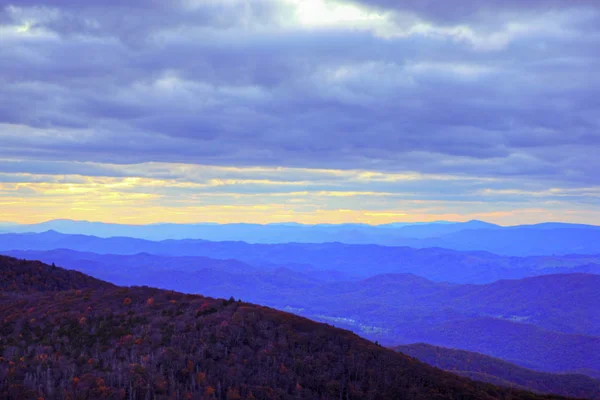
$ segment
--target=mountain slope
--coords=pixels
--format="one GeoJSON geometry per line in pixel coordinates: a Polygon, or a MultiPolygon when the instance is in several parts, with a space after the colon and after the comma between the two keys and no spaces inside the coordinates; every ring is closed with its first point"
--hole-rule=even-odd
{"type": "Polygon", "coordinates": [[[167,257],[144,254],[129,256],[101,255],[60,250],[45,253],[19,252],[18,257],[41,257],[49,262],[69,262],[62,265],[118,284],[129,285],[146,285],[225,298],[234,297],[284,310],[349,329],[367,338],[391,345],[402,343],[425,342],[476,351],[504,359],[532,369],[554,372],[580,372],[592,376],[600,374],[600,336],[600,291],[600,276],[577,274],[552,275],[518,280],[502,281],[484,285],[463,285],[435,282],[410,274],[380,275],[363,280],[347,281],[330,281],[313,272],[291,270],[287,268],[263,268],[251,266],[234,260],[215,260],[199,257],[167,257]]]}
{"type": "Polygon", "coordinates": [[[434,345],[477,352],[492,356],[533,370],[561,373],[581,373],[591,376],[600,376],[600,337],[580,335],[571,335],[542,329],[530,324],[492,318],[473,318],[471,319],[447,321],[421,330],[415,335],[407,334],[403,343],[427,342],[434,345]]]}
{"type": "Polygon", "coordinates": [[[33,261],[21,260],[14,258],[0,256],[0,291],[13,291],[17,292],[40,291],[50,291],[89,288],[90,289],[110,288],[115,286],[112,284],[98,280],[82,273],[75,271],[70,271],[44,264],[38,261],[33,261]]]}
{"type": "Polygon", "coordinates": [[[530,322],[546,329],[573,334],[583,334],[600,336],[600,275],[580,274],[566,274],[562,275],[548,275],[517,280],[504,280],[489,284],[480,286],[476,289],[469,285],[470,290],[459,290],[453,296],[458,299],[454,303],[457,308],[467,308],[483,310],[489,315],[500,316],[526,322],[530,322]]]}
{"type": "Polygon", "coordinates": [[[406,312],[418,307],[420,315],[432,319],[443,310],[452,309],[458,319],[470,317],[492,317],[530,323],[540,327],[565,333],[600,336],[600,290],[600,275],[574,274],[549,275],[518,280],[505,280],[483,285],[462,285],[434,282],[408,274],[392,274],[380,275],[363,280],[348,281],[344,276],[333,276],[325,271],[316,271],[305,266],[294,266],[295,270],[279,267],[256,267],[234,260],[217,260],[204,257],[171,257],[146,254],[130,255],[103,255],[62,250],[44,252],[12,251],[7,254],[23,258],[34,258],[66,267],[121,285],[145,285],[193,293],[201,293],[224,297],[234,296],[278,307],[294,306],[298,303],[314,312],[350,312],[361,304],[378,305],[353,316],[361,319],[370,314],[373,320],[390,321],[395,314],[400,318],[407,318],[406,312]],[[378,312],[382,305],[395,308],[378,312]]]}
{"type": "MultiPolygon", "coordinates": [[[[88,289],[23,292],[18,297],[11,292],[0,291],[0,348],[0,397],[9,399],[48,398],[119,398],[144,399],[153,396],[157,398],[278,399],[296,398],[349,399],[531,399],[552,398],[467,380],[423,364],[409,357],[378,346],[345,331],[260,306],[142,287],[121,288],[108,285],[88,289]]],[[[41,281],[52,280],[55,269],[49,265],[40,268],[41,281]]],[[[11,277],[29,282],[28,265],[22,265],[22,273],[12,273],[11,277]]],[[[2,263],[14,265],[15,260],[2,258],[2,263]]]]}
{"type": "Polygon", "coordinates": [[[593,399],[600,399],[600,381],[591,378],[584,375],[568,374],[553,374],[537,372],[491,357],[478,353],[439,347],[421,343],[409,345],[397,346],[395,350],[418,359],[436,367],[478,380],[509,386],[517,388],[523,388],[543,393],[554,393],[568,396],[583,397],[593,399]]]}

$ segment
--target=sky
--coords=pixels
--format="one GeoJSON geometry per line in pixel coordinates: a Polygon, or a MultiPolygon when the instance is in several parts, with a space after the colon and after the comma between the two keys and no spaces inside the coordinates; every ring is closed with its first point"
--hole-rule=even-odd
{"type": "Polygon", "coordinates": [[[141,224],[159,222],[233,222],[372,223],[480,219],[506,225],[552,221],[600,224],[600,3],[596,0],[465,0],[445,2],[422,0],[55,0],[0,0],[0,221],[31,223],[60,218],[141,224]]]}

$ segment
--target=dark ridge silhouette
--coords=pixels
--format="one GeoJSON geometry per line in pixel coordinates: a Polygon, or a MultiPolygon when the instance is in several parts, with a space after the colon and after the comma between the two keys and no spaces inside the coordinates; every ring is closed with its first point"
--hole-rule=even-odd
{"type": "Polygon", "coordinates": [[[539,372],[527,369],[505,361],[478,353],[435,346],[423,343],[411,344],[394,347],[395,350],[407,355],[414,357],[433,366],[464,376],[477,380],[517,388],[525,389],[541,393],[553,393],[568,396],[582,397],[592,399],[600,399],[600,381],[581,374],[555,374],[539,372]]]}
{"type": "Polygon", "coordinates": [[[0,291],[0,398],[91,399],[200,399],[205,398],[228,399],[466,399],[559,399],[559,396],[545,396],[473,381],[445,372],[363,339],[349,332],[293,315],[240,301],[216,299],[145,287],[119,288],[90,279],[91,288],[82,288],[81,273],[1,257],[2,266],[7,264],[11,279],[22,281],[23,293],[0,291]],[[61,276],[60,284],[44,284],[56,280],[55,275],[61,276]],[[35,291],[36,287],[53,288],[53,291],[35,291]]]}
{"type": "Polygon", "coordinates": [[[75,289],[91,289],[110,288],[115,285],[91,277],[80,272],[67,270],[53,266],[50,266],[39,261],[20,260],[12,257],[0,256],[0,291],[14,291],[18,292],[37,291],[43,292],[48,291],[57,291],[75,289]]]}

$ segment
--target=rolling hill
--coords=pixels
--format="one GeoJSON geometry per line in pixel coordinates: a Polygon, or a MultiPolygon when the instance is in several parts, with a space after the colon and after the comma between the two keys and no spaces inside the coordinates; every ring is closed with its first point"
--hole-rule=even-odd
{"type": "Polygon", "coordinates": [[[583,397],[591,399],[600,399],[600,381],[591,378],[584,375],[570,374],[555,374],[543,373],[523,368],[505,361],[478,353],[439,347],[421,343],[397,346],[395,350],[416,358],[433,366],[464,376],[477,380],[518,388],[526,389],[542,393],[554,393],[568,396],[583,397]]]}
{"type": "Polygon", "coordinates": [[[145,285],[224,298],[234,297],[284,310],[351,330],[363,336],[389,345],[405,343],[424,342],[479,352],[504,359],[532,369],[555,372],[581,372],[594,377],[600,373],[600,319],[600,276],[584,274],[551,275],[515,280],[507,280],[481,285],[468,285],[434,282],[412,274],[383,274],[364,279],[346,280],[331,272],[309,270],[305,265],[295,269],[283,267],[257,267],[233,260],[218,260],[202,257],[170,257],[145,254],[133,255],[104,255],[57,250],[46,252],[12,252],[20,258],[39,258],[49,263],[53,262],[120,285],[145,285]]]}
{"type": "Polygon", "coordinates": [[[80,274],[37,263],[33,266],[12,258],[0,257],[0,274],[10,270],[10,278],[21,283],[0,291],[0,351],[0,396],[7,399],[48,398],[121,398],[138,399],[153,398],[284,399],[290,398],[353,399],[529,399],[555,398],[468,380],[426,365],[412,358],[381,347],[346,331],[271,309],[233,300],[222,300],[144,287],[124,288],[90,279],[91,288],[81,288],[85,278],[80,274]],[[61,282],[50,285],[39,291],[39,283],[48,281],[61,282]],[[35,279],[31,279],[31,269],[36,270],[35,279]],[[61,274],[61,279],[55,279],[53,274],[61,274]]]}
{"type": "MultiPolygon", "coordinates": [[[[316,270],[304,265],[257,267],[235,260],[223,260],[192,256],[180,257],[159,256],[148,254],[126,255],[112,255],[76,252],[69,250],[56,250],[47,252],[29,251],[13,251],[5,253],[16,257],[39,259],[48,263],[55,263],[120,285],[146,285],[194,293],[208,293],[215,296],[237,296],[277,306],[293,305],[300,302],[316,311],[348,311],[348,304],[377,304],[391,307],[420,308],[420,312],[428,316],[450,306],[461,317],[491,317],[533,324],[542,328],[570,334],[600,336],[600,290],[600,275],[580,274],[556,274],[513,280],[503,280],[483,285],[465,285],[435,282],[409,274],[383,274],[364,279],[349,279],[339,272],[316,270]],[[272,297],[273,289],[280,292],[278,299],[272,297]],[[305,299],[305,293],[310,293],[310,299],[305,299]]],[[[373,319],[385,321],[390,317],[379,315],[373,319]]]]}

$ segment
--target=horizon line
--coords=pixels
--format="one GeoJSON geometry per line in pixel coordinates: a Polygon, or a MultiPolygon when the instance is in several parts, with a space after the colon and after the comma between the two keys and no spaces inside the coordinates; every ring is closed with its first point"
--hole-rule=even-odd
{"type": "Polygon", "coordinates": [[[61,222],[84,223],[109,225],[146,227],[164,225],[190,226],[197,225],[217,226],[238,225],[268,226],[289,225],[293,225],[309,227],[326,226],[335,226],[354,225],[370,227],[380,227],[394,225],[403,225],[408,226],[434,224],[455,224],[480,223],[500,227],[509,227],[532,226],[547,224],[558,224],[600,227],[600,225],[579,223],[575,222],[553,221],[546,221],[535,223],[530,223],[509,225],[505,225],[477,219],[463,220],[444,220],[422,221],[406,222],[408,221],[397,221],[378,224],[372,224],[364,222],[322,223],[311,224],[292,221],[261,223],[238,221],[240,222],[228,222],[224,223],[211,221],[191,222],[187,223],[173,222],[166,221],[143,224],[130,223],[108,222],[97,220],[83,220],[63,218],[56,218],[33,223],[22,223],[14,221],[0,221],[0,226],[4,225],[15,226],[32,226],[45,224],[55,222],[61,222]]]}

